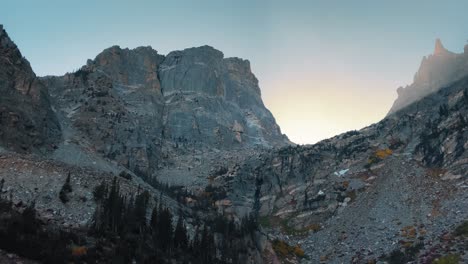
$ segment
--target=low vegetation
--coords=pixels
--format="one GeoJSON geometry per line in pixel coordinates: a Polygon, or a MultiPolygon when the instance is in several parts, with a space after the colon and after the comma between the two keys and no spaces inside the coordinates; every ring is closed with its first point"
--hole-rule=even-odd
{"type": "Polygon", "coordinates": [[[272,243],[272,247],[276,254],[281,257],[284,258],[295,256],[300,258],[304,258],[305,254],[302,248],[298,245],[294,246],[290,246],[289,244],[282,240],[273,240],[272,243]]]}
{"type": "MultiPolygon", "coordinates": [[[[104,181],[96,187],[93,193],[97,206],[91,225],[87,228],[80,229],[51,226],[41,221],[37,214],[34,203],[21,210],[9,199],[0,196],[0,249],[31,259],[43,261],[47,263],[191,263],[245,263],[249,248],[255,247],[252,238],[258,228],[256,219],[252,216],[246,217],[239,223],[220,215],[210,219],[200,219],[192,232],[188,232],[182,211],[176,219],[170,209],[159,203],[146,191],[140,189],[133,195],[126,195],[121,192],[117,176],[110,185],[104,181]],[[156,204],[150,209],[150,204],[156,204]]],[[[68,192],[69,176],[62,189],[68,192]]],[[[1,188],[4,181],[0,181],[1,188]]]]}
{"type": "Polygon", "coordinates": [[[370,169],[371,167],[372,166],[378,163],[383,160],[389,156],[393,154],[393,151],[389,148],[385,148],[387,149],[379,149],[374,152],[368,159],[367,163],[365,166],[365,168],[370,169]]]}
{"type": "Polygon", "coordinates": [[[464,236],[468,237],[468,221],[464,221],[463,223],[458,226],[455,230],[454,234],[457,236],[464,236]]]}
{"type": "Polygon", "coordinates": [[[449,254],[449,255],[444,256],[437,259],[432,262],[432,264],[459,264],[460,262],[460,256],[458,255],[453,254],[449,254]]]}
{"type": "Polygon", "coordinates": [[[408,263],[413,261],[416,259],[417,255],[421,250],[424,246],[421,242],[416,244],[409,244],[401,249],[396,249],[391,252],[388,256],[384,256],[383,259],[387,261],[388,261],[389,264],[395,264],[408,263]]]}

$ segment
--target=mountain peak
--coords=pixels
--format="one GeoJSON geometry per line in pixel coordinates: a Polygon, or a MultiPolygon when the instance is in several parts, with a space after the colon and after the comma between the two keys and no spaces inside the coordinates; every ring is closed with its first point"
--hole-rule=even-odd
{"type": "Polygon", "coordinates": [[[415,74],[413,83],[406,87],[397,90],[398,96],[388,114],[395,112],[424,97],[433,92],[437,91],[443,87],[467,75],[468,73],[468,57],[465,55],[468,54],[468,47],[465,45],[464,53],[455,53],[446,49],[438,37],[435,41],[435,45],[433,54],[423,57],[421,64],[416,74],[415,74]]]}
{"type": "Polygon", "coordinates": [[[438,55],[443,54],[448,52],[448,51],[443,45],[440,39],[438,37],[435,42],[435,46],[433,54],[436,55],[438,55]]]}

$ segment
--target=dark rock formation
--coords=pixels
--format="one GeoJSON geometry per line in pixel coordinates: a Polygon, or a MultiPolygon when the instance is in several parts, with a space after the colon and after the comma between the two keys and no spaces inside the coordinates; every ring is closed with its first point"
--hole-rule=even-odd
{"type": "Polygon", "coordinates": [[[60,128],[50,105],[47,89],[35,75],[31,68],[29,63],[21,54],[17,47],[11,40],[1,24],[0,27],[0,136],[0,144],[7,148],[19,151],[45,150],[53,148],[53,144],[60,140],[60,128]]]}
{"type": "Polygon", "coordinates": [[[435,91],[446,86],[468,74],[468,54],[465,48],[465,52],[461,54],[456,54],[445,49],[440,40],[437,38],[433,54],[423,58],[421,65],[414,78],[413,84],[406,87],[405,88],[401,87],[397,89],[398,96],[388,114],[391,114],[426,96],[435,91]]]}

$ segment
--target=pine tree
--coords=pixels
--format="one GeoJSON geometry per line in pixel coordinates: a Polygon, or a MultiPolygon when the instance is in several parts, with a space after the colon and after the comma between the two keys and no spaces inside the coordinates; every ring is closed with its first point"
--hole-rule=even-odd
{"type": "Polygon", "coordinates": [[[67,203],[69,200],[68,193],[72,192],[71,181],[70,176],[70,172],[69,172],[65,182],[61,189],[59,193],[59,197],[62,202],[63,203],[67,203]]]}
{"type": "Polygon", "coordinates": [[[446,104],[442,104],[441,106],[440,104],[439,110],[439,114],[441,117],[444,116],[448,116],[449,110],[447,105],[446,104]]]}
{"type": "Polygon", "coordinates": [[[174,232],[174,246],[175,248],[186,249],[188,244],[188,240],[186,228],[183,222],[183,218],[180,215],[174,232]]]}
{"type": "Polygon", "coordinates": [[[164,251],[168,251],[171,249],[172,245],[172,235],[173,231],[172,224],[172,215],[170,211],[166,208],[159,210],[158,225],[158,238],[160,242],[159,244],[164,251]]]}
{"type": "Polygon", "coordinates": [[[152,210],[150,222],[150,226],[152,229],[154,234],[155,232],[156,234],[158,223],[158,213],[157,206],[154,206],[153,210],[152,210]]]}
{"type": "Polygon", "coordinates": [[[135,202],[134,214],[136,219],[136,223],[135,224],[140,227],[145,227],[147,223],[146,218],[147,212],[147,208],[149,201],[150,196],[149,192],[145,190],[145,191],[137,195],[135,202]]]}
{"type": "Polygon", "coordinates": [[[99,185],[94,188],[93,193],[94,200],[98,202],[104,199],[107,195],[108,190],[107,189],[107,185],[105,181],[103,180],[99,185]]]}
{"type": "Polygon", "coordinates": [[[34,234],[38,231],[38,222],[36,216],[35,203],[33,202],[22,212],[23,224],[23,229],[25,233],[34,234]]]}

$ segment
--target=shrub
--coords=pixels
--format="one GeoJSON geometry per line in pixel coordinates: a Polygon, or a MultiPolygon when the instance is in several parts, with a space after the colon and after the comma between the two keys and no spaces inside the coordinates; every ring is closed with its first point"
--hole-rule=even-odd
{"type": "Polygon", "coordinates": [[[298,245],[294,246],[294,247],[289,245],[284,241],[275,239],[272,243],[273,250],[279,255],[284,258],[285,257],[293,255],[301,258],[305,257],[305,253],[303,249],[298,245]]]}
{"type": "Polygon", "coordinates": [[[278,254],[283,257],[285,257],[289,255],[289,248],[290,246],[285,242],[281,240],[274,240],[272,246],[274,251],[278,254]]]}
{"type": "Polygon", "coordinates": [[[371,166],[379,162],[389,156],[393,154],[393,152],[391,149],[387,148],[385,149],[379,149],[372,154],[368,159],[368,161],[366,165],[364,166],[365,168],[370,169],[371,166]]]}
{"type": "Polygon", "coordinates": [[[380,149],[376,151],[374,155],[379,158],[382,159],[383,159],[391,155],[392,153],[393,155],[393,151],[392,150],[387,148],[388,149],[380,149]]]}
{"type": "Polygon", "coordinates": [[[293,251],[295,255],[301,258],[303,258],[305,256],[305,252],[304,251],[301,247],[297,246],[295,246],[294,249],[294,251],[293,251]]]}
{"type": "Polygon", "coordinates": [[[389,142],[389,147],[391,150],[395,150],[404,145],[404,143],[401,139],[397,138],[394,138],[392,137],[389,142]]]}
{"type": "Polygon", "coordinates": [[[71,255],[75,257],[78,257],[83,256],[87,254],[87,247],[83,246],[72,246],[71,251],[71,255]]]}
{"type": "Polygon", "coordinates": [[[125,171],[121,171],[119,174],[119,176],[128,180],[131,180],[132,178],[131,174],[130,174],[125,171]]]}
{"type": "Polygon", "coordinates": [[[464,222],[455,229],[455,235],[458,236],[468,236],[468,221],[466,221],[464,222]]]}
{"type": "Polygon", "coordinates": [[[449,255],[444,256],[437,259],[432,262],[434,264],[458,264],[460,261],[460,256],[458,255],[453,254],[449,254],[449,255]]]}
{"type": "Polygon", "coordinates": [[[390,255],[384,258],[386,260],[391,264],[396,264],[407,263],[415,260],[417,255],[423,247],[423,243],[419,243],[412,245],[408,244],[403,251],[400,249],[396,249],[391,252],[390,255]]]}
{"type": "Polygon", "coordinates": [[[265,228],[271,228],[272,226],[270,219],[270,217],[268,216],[263,216],[259,217],[258,221],[261,226],[265,228]]]}
{"type": "Polygon", "coordinates": [[[449,112],[448,106],[446,104],[442,104],[441,106],[440,104],[439,111],[439,115],[440,117],[444,116],[448,116],[449,112]]]}

